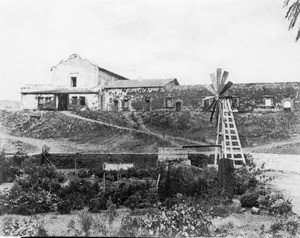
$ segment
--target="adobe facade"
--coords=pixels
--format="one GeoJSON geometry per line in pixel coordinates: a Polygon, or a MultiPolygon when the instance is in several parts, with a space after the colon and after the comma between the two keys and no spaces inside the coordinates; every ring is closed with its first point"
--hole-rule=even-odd
{"type": "Polygon", "coordinates": [[[97,66],[86,59],[82,59],[79,55],[73,53],[65,62],[64,60],[51,68],[52,80],[50,84],[26,85],[21,88],[21,101],[23,109],[40,110],[80,110],[84,109],[95,110],[114,110],[118,111],[135,110],[149,110],[166,108],[170,110],[182,110],[182,101],[170,92],[174,88],[179,86],[177,79],[136,80],[132,80],[97,66]]]}
{"type": "MultiPolygon", "coordinates": [[[[26,85],[21,89],[22,109],[45,110],[78,110],[87,109],[92,110],[139,111],[160,110],[160,109],[177,111],[193,109],[202,109],[209,104],[212,94],[202,85],[180,86],[176,78],[166,79],[142,80],[130,80],[125,77],[99,67],[86,59],[82,59],[79,55],[73,54],[66,60],[64,60],[51,68],[52,78],[51,84],[35,85],[26,85]]],[[[291,110],[300,110],[300,82],[288,82],[286,83],[265,83],[235,84],[228,91],[228,95],[234,96],[234,109],[241,112],[246,111],[254,111],[256,108],[270,110],[282,110],[289,105],[291,105],[291,110]]]]}

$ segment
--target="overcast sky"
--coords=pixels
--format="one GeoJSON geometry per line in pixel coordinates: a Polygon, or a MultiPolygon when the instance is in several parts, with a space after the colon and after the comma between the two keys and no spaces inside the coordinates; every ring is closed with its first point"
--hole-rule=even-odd
{"type": "Polygon", "coordinates": [[[300,43],[295,43],[296,30],[288,31],[288,23],[284,18],[287,9],[283,7],[283,0],[202,0],[192,1],[138,0],[134,1],[122,0],[69,0],[18,0],[0,0],[0,74],[1,80],[0,99],[19,99],[21,84],[32,83],[48,83],[51,78],[50,68],[75,53],[104,68],[131,79],[143,79],[176,77],[182,85],[189,85],[210,83],[209,74],[219,67],[229,71],[229,79],[235,83],[242,82],[262,82],[299,81],[300,59],[300,43]]]}

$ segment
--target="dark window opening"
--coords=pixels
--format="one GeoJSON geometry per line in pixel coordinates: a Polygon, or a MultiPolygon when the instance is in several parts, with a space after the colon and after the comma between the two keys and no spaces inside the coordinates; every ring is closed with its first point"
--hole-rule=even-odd
{"type": "Polygon", "coordinates": [[[118,100],[114,100],[114,110],[118,111],[118,100]]]}
{"type": "Polygon", "coordinates": [[[45,100],[44,97],[39,97],[38,100],[38,106],[44,105],[45,104],[45,100]]]}
{"type": "Polygon", "coordinates": [[[182,106],[181,102],[176,102],[176,111],[179,112],[182,110],[182,106]]]}
{"type": "Polygon", "coordinates": [[[50,97],[46,97],[45,100],[46,105],[47,103],[51,103],[52,98],[50,97]]]}
{"type": "Polygon", "coordinates": [[[124,100],[123,103],[123,108],[128,109],[129,105],[129,101],[128,100],[124,100]]]}
{"type": "Polygon", "coordinates": [[[80,105],[83,106],[86,104],[85,99],[85,97],[80,97],[80,105]]]}
{"type": "Polygon", "coordinates": [[[77,97],[75,96],[73,96],[71,102],[72,105],[77,105],[77,97]]]}
{"type": "Polygon", "coordinates": [[[71,77],[71,87],[77,87],[77,77],[71,77]]]}
{"type": "Polygon", "coordinates": [[[168,98],[166,100],[166,107],[169,108],[173,107],[172,99],[168,98]]]}

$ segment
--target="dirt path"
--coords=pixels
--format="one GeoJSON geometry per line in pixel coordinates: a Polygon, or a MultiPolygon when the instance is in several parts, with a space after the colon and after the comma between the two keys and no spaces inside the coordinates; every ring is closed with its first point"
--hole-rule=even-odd
{"type": "Polygon", "coordinates": [[[99,121],[92,119],[87,118],[71,113],[73,112],[67,111],[60,112],[67,116],[73,117],[79,119],[87,121],[94,123],[98,123],[99,124],[108,126],[123,130],[132,131],[140,133],[142,133],[150,135],[155,136],[161,139],[166,139],[174,146],[180,146],[180,148],[182,144],[180,144],[174,141],[179,141],[183,142],[196,144],[199,145],[208,145],[208,143],[201,142],[197,141],[195,141],[180,137],[176,137],[167,135],[163,136],[162,134],[153,132],[146,130],[142,130],[125,127],[119,126],[112,124],[99,121]]]}
{"type": "Polygon", "coordinates": [[[286,198],[288,198],[292,199],[293,209],[293,211],[299,215],[300,213],[300,174],[294,173],[281,172],[275,171],[271,171],[273,172],[267,172],[268,175],[276,177],[274,178],[276,179],[272,181],[272,185],[279,190],[284,194],[286,198]]]}
{"type": "Polygon", "coordinates": [[[2,142],[3,145],[4,143],[4,149],[7,149],[6,153],[14,153],[18,150],[17,146],[9,146],[8,148],[7,144],[18,144],[22,145],[22,143],[25,144],[24,149],[26,153],[30,154],[37,153],[41,153],[43,145],[48,145],[46,146],[50,147],[50,151],[53,153],[80,152],[89,148],[89,146],[85,145],[81,145],[74,143],[72,143],[66,140],[43,139],[38,139],[25,137],[21,137],[10,135],[6,133],[0,131],[0,138],[2,142]],[[30,145],[30,147],[26,147],[26,144],[30,145]]]}
{"type": "Polygon", "coordinates": [[[270,169],[274,171],[266,172],[267,175],[276,178],[272,181],[272,185],[279,190],[282,191],[286,198],[292,198],[293,210],[300,216],[300,155],[273,154],[257,153],[251,153],[254,159],[254,162],[260,167],[263,163],[265,169],[270,169]]]}
{"type": "Polygon", "coordinates": [[[269,151],[273,148],[279,147],[282,146],[294,145],[295,144],[300,143],[300,135],[296,134],[294,137],[289,140],[282,141],[278,142],[272,142],[272,143],[259,146],[254,147],[250,147],[244,148],[243,149],[245,153],[265,153],[269,151]]]}

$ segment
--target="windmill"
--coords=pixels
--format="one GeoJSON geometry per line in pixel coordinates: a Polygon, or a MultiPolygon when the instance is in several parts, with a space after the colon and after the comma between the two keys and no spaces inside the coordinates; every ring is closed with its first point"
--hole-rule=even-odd
{"type": "Polygon", "coordinates": [[[216,73],[209,74],[213,83],[210,85],[205,85],[205,87],[215,96],[211,96],[212,102],[205,111],[206,112],[211,111],[210,121],[212,121],[215,113],[216,113],[217,127],[217,134],[216,145],[222,149],[216,148],[214,164],[217,165],[217,161],[224,158],[233,160],[235,166],[241,165],[245,160],[236,126],[231,106],[231,100],[232,96],[225,95],[225,93],[233,84],[230,80],[225,84],[229,73],[225,70],[222,74],[222,69],[218,68],[216,73]]]}

